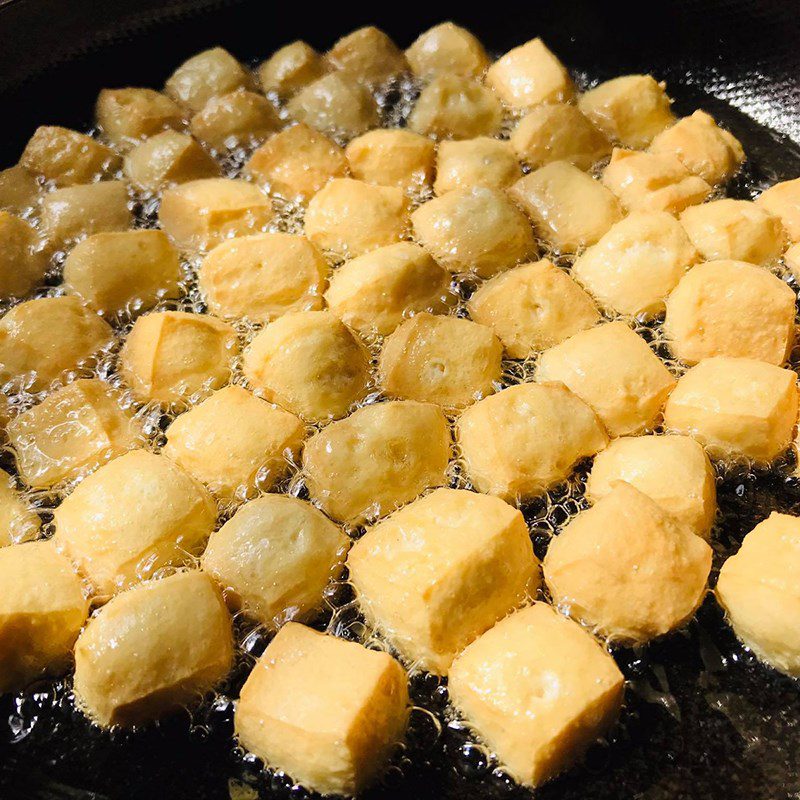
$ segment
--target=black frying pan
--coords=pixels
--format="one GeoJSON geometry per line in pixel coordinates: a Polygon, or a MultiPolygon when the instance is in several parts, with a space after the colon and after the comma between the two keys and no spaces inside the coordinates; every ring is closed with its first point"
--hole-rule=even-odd
{"type": "MultiPolygon", "coordinates": [[[[469,10],[467,4],[431,3],[421,9],[401,0],[361,10],[344,1],[321,9],[312,3],[216,2],[8,0],[0,3],[0,167],[13,164],[38,123],[88,128],[97,91],[106,86],[159,85],[180,61],[207,46],[222,44],[244,60],[256,60],[298,36],[324,50],[339,36],[365,23],[380,25],[404,47],[428,26],[449,17],[473,30],[491,51],[500,52],[540,34],[569,66],[596,80],[636,71],[650,71],[667,81],[679,114],[702,107],[721,119],[743,142],[751,160],[730,191],[744,198],[777,180],[800,176],[800,31],[798,0],[775,2],[699,1],[634,5],[612,2],[486,3],[469,10]]],[[[629,680],[626,709],[609,745],[592,749],[583,764],[535,795],[546,800],[684,799],[787,800],[800,797],[800,685],[756,663],[735,641],[710,597],[688,629],[640,651],[619,650],[614,653],[629,680]]],[[[281,780],[268,778],[231,748],[232,704],[224,695],[209,701],[191,717],[182,714],[140,733],[109,736],[97,732],[71,708],[65,684],[44,683],[16,696],[0,698],[0,799],[91,798],[226,800],[244,785],[264,797],[300,798],[281,780]]],[[[442,720],[441,734],[423,712],[414,712],[406,758],[391,770],[384,784],[369,793],[370,798],[522,798],[530,796],[494,772],[492,763],[456,728],[447,726],[446,693],[438,681],[422,677],[413,681],[413,699],[442,720]]],[[[718,532],[718,563],[737,547],[744,534],[774,509],[800,514],[800,487],[795,480],[774,475],[727,475],[719,480],[720,505],[726,510],[718,532]]],[[[225,689],[234,698],[249,668],[243,661],[225,689]]],[[[267,643],[257,633],[245,639],[250,654],[258,655],[267,643]]],[[[525,510],[528,518],[543,513],[534,507],[525,510]]]]}

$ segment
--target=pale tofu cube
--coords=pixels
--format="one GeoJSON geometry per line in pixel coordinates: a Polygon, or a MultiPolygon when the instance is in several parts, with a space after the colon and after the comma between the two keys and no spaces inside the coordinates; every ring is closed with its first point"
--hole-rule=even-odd
{"type": "Polygon", "coordinates": [[[416,498],[427,488],[442,486],[446,483],[451,444],[450,430],[445,416],[437,406],[409,401],[391,401],[363,406],[345,419],[330,424],[307,441],[303,453],[303,471],[311,498],[332,518],[352,524],[385,515],[401,505],[416,498]]]}
{"type": "Polygon", "coordinates": [[[281,48],[259,66],[257,72],[263,90],[267,93],[273,92],[280,97],[289,97],[324,74],[326,70],[325,64],[317,51],[305,42],[297,40],[281,48]]]}
{"type": "Polygon", "coordinates": [[[351,328],[363,334],[388,335],[406,318],[420,312],[445,313],[454,299],[449,290],[450,276],[421,246],[408,242],[403,242],[378,249],[347,262],[332,273],[325,297],[329,309],[351,328]]]}
{"type": "Polygon", "coordinates": [[[720,260],[702,263],[694,267],[683,277],[667,300],[664,333],[675,356],[685,363],[693,364],[703,359],[718,356],[753,358],[777,365],[782,365],[788,356],[795,338],[795,293],[786,283],[768,271],[741,261],[720,260]]]}
{"type": "Polygon", "coordinates": [[[574,93],[574,86],[566,68],[555,55],[551,52],[539,37],[511,50],[497,60],[488,70],[485,77],[487,85],[494,89],[500,98],[511,107],[517,109],[526,109],[544,103],[564,102],[570,100],[574,93]]]}
{"type": "Polygon", "coordinates": [[[281,127],[281,121],[273,105],[262,95],[241,88],[231,93],[211,98],[201,111],[193,116],[190,123],[190,129],[194,137],[207,146],[221,152],[239,147],[261,142],[281,127]]]}
{"type": "Polygon", "coordinates": [[[327,311],[308,311],[285,314],[258,333],[244,353],[243,371],[250,387],[267,399],[311,422],[324,422],[345,416],[353,405],[366,395],[370,376],[370,361],[367,349],[339,318],[327,311]]]}
{"type": "Polygon", "coordinates": [[[536,380],[542,382],[560,381],[593,408],[612,437],[640,433],[656,425],[668,395],[675,385],[675,379],[643,339],[621,321],[614,321],[576,334],[544,352],[538,364],[536,380]]]}
{"type": "Polygon", "coordinates": [[[411,216],[415,237],[439,264],[453,272],[473,272],[481,277],[490,277],[535,255],[537,250],[531,226],[525,216],[500,190],[483,187],[455,190],[421,205],[411,216]]]}
{"type": "Polygon", "coordinates": [[[523,177],[510,187],[509,195],[525,212],[531,220],[539,236],[561,252],[575,252],[598,241],[611,227],[623,217],[623,212],[615,196],[597,180],[568,162],[554,161],[523,177]]]}
{"type": "Polygon", "coordinates": [[[269,198],[254,185],[245,181],[221,178],[208,178],[188,182],[164,192],[159,211],[159,221],[162,227],[180,249],[188,251],[208,250],[226,239],[262,231],[270,224],[273,218],[272,204],[269,198]]]}
{"type": "Polygon", "coordinates": [[[405,190],[421,190],[432,182],[435,168],[435,143],[428,138],[407,130],[399,129],[376,129],[360,136],[349,143],[345,151],[352,175],[360,180],[381,185],[398,187],[405,190]]]}
{"type": "Polygon", "coordinates": [[[210,577],[198,571],[187,571],[137,586],[113,599],[91,618],[75,645],[75,669],[74,686],[77,706],[94,722],[104,728],[114,726],[131,727],[152,721],[196,702],[223,680],[233,665],[233,639],[231,621],[220,592],[210,577]]]}
{"type": "Polygon", "coordinates": [[[146,314],[137,320],[127,337],[120,354],[119,372],[137,400],[143,403],[154,402],[166,404],[192,402],[195,398],[220,388],[228,382],[231,374],[231,360],[237,355],[239,347],[235,331],[231,326],[212,316],[173,311],[146,314]]]}
{"type": "Polygon", "coordinates": [[[38,205],[41,193],[40,183],[34,174],[21,165],[17,165],[0,171],[0,209],[12,212],[16,214],[27,214],[38,205]]]}
{"type": "Polygon", "coordinates": [[[576,106],[565,103],[539,105],[524,116],[511,134],[510,143],[520,161],[535,169],[554,161],[565,161],[583,170],[589,170],[594,164],[611,154],[611,145],[606,137],[576,106]]]}
{"type": "Polygon", "coordinates": [[[800,612],[800,596],[797,585],[797,576],[800,571],[800,520],[795,516],[774,512],[746,535],[737,554],[727,560],[720,571],[716,592],[716,596],[738,638],[762,660],[779,671],[794,677],[800,676],[800,632],[796,623],[800,612]]]}
{"type": "Polygon", "coordinates": [[[610,492],[589,509],[580,513],[550,543],[543,564],[544,578],[556,606],[600,635],[614,642],[633,643],[645,642],[679,628],[690,620],[706,595],[712,560],[712,550],[708,543],[685,524],[664,510],[658,502],[624,481],[614,483],[610,492]]]}
{"type": "Polygon", "coordinates": [[[73,645],[88,614],[88,603],[81,581],[65,558],[59,554],[51,541],[37,541],[0,548],[0,583],[3,587],[0,597],[0,693],[15,691],[46,675],[57,675],[67,670],[71,661],[73,645]]]}
{"type": "Polygon", "coordinates": [[[482,44],[471,32],[451,22],[446,22],[435,26],[422,33],[404,53],[414,75],[423,79],[429,79],[442,74],[453,74],[471,78],[479,78],[489,65],[490,61],[482,44]]]}
{"type": "Polygon", "coordinates": [[[22,413],[9,423],[7,432],[9,442],[15,453],[19,475],[31,488],[42,489],[74,481],[90,473],[106,462],[143,443],[143,433],[129,410],[124,410],[107,385],[98,379],[80,379],[56,391],[39,404],[22,413]]]}
{"type": "Polygon", "coordinates": [[[378,367],[380,385],[386,394],[395,398],[435,403],[447,408],[461,408],[493,393],[500,380],[503,349],[500,341],[491,328],[465,319],[421,313],[403,322],[384,341],[378,367]]]}
{"type": "Polygon", "coordinates": [[[56,126],[42,126],[36,129],[23,152],[19,162],[23,167],[60,187],[89,183],[111,174],[120,167],[120,158],[113,150],[89,136],[70,129],[56,126]]]}
{"type": "Polygon", "coordinates": [[[522,514],[502,500],[472,492],[441,488],[410,504],[372,528],[353,546],[347,560],[349,576],[365,619],[381,633],[406,661],[435,674],[446,675],[452,661],[468,644],[536,592],[540,581],[539,568],[522,514]]]}
{"type": "Polygon", "coordinates": [[[121,232],[111,232],[94,234],[75,246],[68,255],[63,268],[64,285],[97,312],[109,317],[134,313],[151,307],[162,299],[175,298],[180,295],[181,269],[178,255],[162,230],[132,230],[121,232]]]}
{"type": "Polygon", "coordinates": [[[693,436],[705,446],[712,458],[749,459],[758,463],[770,463],[790,446],[798,411],[797,375],[793,371],[755,360],[744,358],[715,357],[703,360],[682,376],[667,402],[664,414],[665,427],[669,430],[693,436]]]}
{"type": "Polygon", "coordinates": [[[729,259],[761,265],[776,261],[781,255],[785,247],[786,234],[778,217],[749,201],[726,198],[688,208],[681,213],[680,220],[690,239],[705,260],[729,259]]]}
{"type": "Polygon", "coordinates": [[[226,319],[246,318],[257,323],[269,322],[290,311],[318,310],[323,306],[322,296],[329,267],[323,256],[305,236],[281,233],[266,233],[235,238],[218,245],[206,255],[199,269],[199,283],[210,312],[226,319]]]}
{"type": "Polygon", "coordinates": [[[689,171],[713,186],[723,183],[735,174],[745,159],[745,154],[741,144],[730,132],[718,126],[713,117],[701,110],[697,110],[691,116],[683,118],[654,137],[649,148],[650,152],[676,156],[689,171]]]}
{"type": "Polygon", "coordinates": [[[593,410],[563,385],[523,383],[506,389],[475,404],[463,413],[457,423],[456,438],[461,450],[466,475],[478,491],[498,496],[508,501],[524,502],[545,492],[568,478],[577,462],[602,450],[608,441],[605,431],[593,410]]]}
{"type": "Polygon", "coordinates": [[[135,143],[168,129],[181,130],[185,123],[184,112],[178,104],[164,94],[149,88],[104,89],[99,93],[95,109],[95,118],[102,131],[103,136],[119,148],[126,148],[135,143]]]}
{"type": "Polygon", "coordinates": [[[502,105],[489,89],[470,78],[445,73],[434,78],[421,92],[408,119],[408,128],[420,134],[440,139],[466,139],[482,136],[495,136],[501,129],[503,117],[502,105]]]}
{"type": "Polygon", "coordinates": [[[43,283],[47,268],[47,260],[45,254],[39,249],[40,241],[36,229],[26,221],[6,211],[0,211],[0,296],[4,299],[22,297],[43,283]]]}
{"type": "Polygon", "coordinates": [[[41,519],[35,511],[17,491],[14,478],[3,470],[0,470],[0,548],[36,539],[38,538],[41,525],[41,519]]]}
{"type": "Polygon", "coordinates": [[[699,260],[699,255],[679,222],[670,213],[660,212],[636,212],[613,225],[605,235],[576,259],[572,267],[572,274],[606,310],[626,315],[651,318],[663,313],[666,299],[689,268],[699,260]]]}
{"type": "Polygon", "coordinates": [[[55,511],[55,541],[59,548],[91,583],[95,594],[106,598],[151,577],[161,568],[194,563],[193,559],[201,553],[216,522],[217,508],[211,496],[198,481],[169,459],[143,450],[134,450],[111,461],[83,480],[55,511]]]}
{"type": "Polygon", "coordinates": [[[612,727],[618,716],[623,700],[624,678],[612,658],[591,635],[544,603],[538,602],[505,618],[468,647],[452,666],[448,684],[451,701],[470,726],[497,756],[502,768],[521,784],[536,787],[548,781],[580,759],[585,750],[612,727]]]}
{"type": "Polygon", "coordinates": [[[613,192],[627,211],[665,211],[675,215],[690,206],[702,202],[713,190],[703,179],[691,174],[675,156],[615,148],[610,161],[602,176],[603,184],[613,192]]]}
{"type": "Polygon", "coordinates": [[[114,334],[110,326],[89,310],[75,297],[47,297],[27,301],[12,308],[0,320],[0,383],[18,378],[30,392],[42,391],[70,372],[89,362],[98,352],[112,343],[114,334]]]}
{"type": "Polygon", "coordinates": [[[286,108],[292,118],[326,134],[347,139],[357,136],[372,128],[379,127],[380,120],[377,103],[370,91],[349,74],[340,72],[333,72],[317,79],[303,88],[288,101],[286,108]]]}
{"type": "Polygon", "coordinates": [[[700,444],[689,436],[669,435],[622,437],[611,442],[607,448],[596,456],[586,484],[586,497],[593,504],[610,494],[617,482],[624,481],[657,502],[662,508],[701,537],[708,539],[716,514],[716,492],[715,475],[708,457],[700,444]]]}
{"type": "Polygon", "coordinates": [[[791,246],[787,249],[783,256],[784,263],[796,280],[800,280],[800,243],[791,246]]]}
{"type": "Polygon", "coordinates": [[[229,93],[249,83],[248,75],[240,63],[227,51],[219,46],[204,51],[188,59],[172,74],[165,84],[165,93],[179,104],[195,112],[200,111],[212,97],[229,93]]]}
{"type": "Polygon", "coordinates": [[[310,503],[287,495],[267,494],[245,504],[219,530],[212,534],[201,561],[202,569],[212,575],[224,590],[226,601],[232,610],[239,611],[271,630],[276,630],[289,620],[303,621],[314,617],[325,605],[324,593],[330,582],[338,577],[350,540],[341,530],[310,503]]]}
{"type": "Polygon", "coordinates": [[[520,266],[496,276],[481,286],[469,299],[467,307],[471,317],[474,321],[491,327],[501,340],[508,355],[516,359],[525,359],[537,352],[556,345],[578,332],[594,326],[601,318],[593,299],[564,271],[556,267],[547,258],[543,260],[520,266]]]}
{"type": "Polygon", "coordinates": [[[379,186],[348,178],[338,178],[331,181],[312,198],[305,215],[305,233],[312,242],[323,249],[337,255],[350,258],[401,240],[408,230],[408,204],[402,190],[396,187],[379,186]]]}
{"type": "Polygon", "coordinates": [[[779,182],[763,192],[755,201],[773,215],[779,217],[791,242],[800,242],[800,178],[779,182]]]}
{"type": "Polygon", "coordinates": [[[274,135],[253,153],[244,168],[245,174],[272,194],[287,200],[307,201],[332,179],[345,177],[348,173],[348,163],[344,152],[339,145],[301,122],[274,135]]]}
{"type": "Polygon", "coordinates": [[[377,779],[386,767],[393,750],[403,739],[407,723],[408,690],[406,672],[388,653],[367,649],[359,644],[336,638],[290,622],[280,630],[256,665],[242,688],[234,719],[236,734],[242,747],[258,756],[271,768],[287,773],[294,782],[323,795],[356,795],[377,779]]]}
{"type": "Polygon", "coordinates": [[[456,189],[466,189],[474,187],[483,187],[503,189],[510,185],[521,177],[521,167],[513,150],[508,142],[488,137],[480,137],[461,141],[442,141],[438,148],[434,189],[437,196],[456,189]]]}
{"type": "Polygon", "coordinates": [[[578,101],[579,108],[608,138],[626,148],[639,149],[647,147],[655,136],[673,124],[675,119],[670,107],[671,102],[665,91],[665,84],[657,82],[651,75],[628,75],[609,80],[582,95],[578,101]]]}
{"type": "Polygon", "coordinates": [[[404,55],[386,33],[373,26],[366,26],[340,38],[326,54],[326,59],[334,68],[345,72],[371,86],[376,86],[383,83],[408,69],[408,64],[404,55]]]}

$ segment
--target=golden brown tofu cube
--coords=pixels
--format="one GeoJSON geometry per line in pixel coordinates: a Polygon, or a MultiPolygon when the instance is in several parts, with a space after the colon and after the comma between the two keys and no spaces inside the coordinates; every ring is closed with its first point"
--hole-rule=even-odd
{"type": "Polygon", "coordinates": [[[318,53],[306,42],[298,40],[282,47],[259,66],[257,72],[263,90],[267,93],[273,92],[280,97],[289,97],[324,74],[327,67],[318,53]]]}
{"type": "Polygon", "coordinates": [[[376,129],[360,136],[350,142],[346,148],[345,153],[353,176],[360,180],[381,185],[394,186],[407,190],[411,189],[421,190],[432,182],[435,166],[435,143],[427,137],[402,129],[376,129]]]}
{"type": "Polygon", "coordinates": [[[160,92],[147,88],[123,88],[119,89],[104,89],[99,93],[95,109],[95,118],[105,137],[118,147],[126,148],[142,140],[168,129],[181,130],[185,123],[184,111],[173,100],[160,92]]]}
{"type": "Polygon", "coordinates": [[[190,129],[194,137],[207,146],[221,152],[261,142],[281,127],[281,121],[273,105],[262,95],[241,88],[231,93],[211,98],[201,111],[193,116],[190,123],[190,129]]]}
{"type": "Polygon", "coordinates": [[[452,190],[477,187],[504,189],[521,177],[522,171],[513,150],[508,142],[486,137],[459,141],[444,141],[439,144],[436,165],[436,180],[433,189],[438,196],[452,190]]]}
{"type": "Polygon", "coordinates": [[[783,258],[784,264],[789,270],[796,280],[800,280],[800,242],[789,247],[784,254],[783,258]]]}
{"type": "Polygon", "coordinates": [[[767,189],[755,201],[769,212],[780,218],[791,242],[800,242],[800,178],[780,182],[767,189]]]}
{"type": "Polygon", "coordinates": [[[204,51],[188,59],[175,71],[165,84],[165,93],[178,103],[195,112],[199,112],[211,98],[231,92],[249,84],[249,78],[243,67],[231,54],[221,47],[216,47],[204,51]]]}
{"type": "Polygon", "coordinates": [[[41,251],[39,237],[35,228],[26,221],[5,211],[0,211],[0,296],[4,299],[22,297],[43,282],[47,267],[46,255],[41,251]]]}
{"type": "Polygon", "coordinates": [[[444,74],[452,74],[472,78],[480,78],[489,65],[490,61],[482,44],[471,32],[451,22],[446,22],[435,26],[422,33],[404,53],[413,73],[419,78],[428,79],[444,74]]]}
{"type": "Polygon", "coordinates": [[[14,478],[3,470],[0,470],[0,548],[36,539],[38,538],[41,525],[40,517],[24,498],[17,492],[14,478]]]}
{"type": "Polygon", "coordinates": [[[408,65],[404,55],[384,32],[373,26],[365,26],[339,39],[326,55],[326,59],[334,68],[344,71],[361,81],[374,86],[383,83],[408,69],[408,65]]]}
{"type": "Polygon", "coordinates": [[[41,188],[39,181],[34,174],[21,165],[17,165],[0,171],[0,209],[12,212],[16,214],[27,214],[36,207],[40,200],[41,188]]]}

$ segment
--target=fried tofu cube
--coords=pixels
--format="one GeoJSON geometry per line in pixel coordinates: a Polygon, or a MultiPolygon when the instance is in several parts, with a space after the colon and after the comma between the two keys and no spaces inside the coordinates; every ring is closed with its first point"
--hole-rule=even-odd
{"type": "Polygon", "coordinates": [[[90,311],[75,297],[45,297],[24,302],[10,309],[0,320],[0,382],[19,378],[30,392],[42,391],[69,372],[84,364],[113,341],[113,330],[100,317],[90,311]]]}
{"type": "Polygon", "coordinates": [[[611,153],[611,145],[606,137],[576,106],[565,103],[553,103],[539,106],[531,110],[520,120],[510,137],[510,143],[519,160],[534,169],[555,161],[565,161],[583,170],[588,170],[611,153]]]}
{"type": "Polygon", "coordinates": [[[543,784],[575,762],[598,737],[605,735],[617,719],[623,700],[624,678],[612,658],[591,635],[544,603],[538,602],[505,618],[474,642],[454,662],[449,675],[449,693],[454,706],[483,741],[496,753],[503,768],[519,783],[533,787],[543,784]]]}
{"type": "Polygon", "coordinates": [[[35,175],[21,165],[17,165],[0,171],[0,209],[17,214],[26,214],[35,208],[39,202],[41,193],[41,186],[35,175]]]}
{"type": "Polygon", "coordinates": [[[236,332],[231,326],[212,316],[173,311],[146,314],[138,319],[127,336],[120,355],[120,373],[138,401],[143,403],[154,402],[167,404],[189,402],[196,396],[206,394],[225,385],[231,375],[231,361],[238,351],[236,332]]]}
{"type": "Polygon", "coordinates": [[[149,88],[123,88],[119,89],[104,89],[99,93],[95,109],[95,118],[104,136],[116,146],[126,148],[135,143],[168,129],[181,130],[185,122],[184,113],[180,106],[164,94],[149,88]]]}
{"type": "Polygon", "coordinates": [[[665,84],[657,82],[651,75],[628,75],[609,80],[581,95],[578,101],[579,108],[608,138],[626,148],[641,149],[647,147],[656,136],[674,123],[675,119],[670,107],[671,102],[665,91],[665,84]]]}
{"type": "Polygon", "coordinates": [[[500,189],[504,189],[521,177],[521,169],[513,150],[508,142],[486,137],[459,141],[444,141],[439,144],[436,166],[436,180],[433,189],[438,196],[452,190],[471,188],[476,186],[500,189]]]}
{"type": "Polygon", "coordinates": [[[44,489],[81,478],[108,461],[142,443],[142,432],[129,410],[123,409],[106,384],[98,379],[80,379],[56,391],[39,404],[17,416],[8,426],[8,440],[15,452],[18,471],[22,479],[34,489],[44,489]]]}
{"type": "Polygon", "coordinates": [[[766,190],[757,198],[755,202],[772,214],[779,217],[791,242],[800,242],[800,178],[779,182],[766,190]]]}
{"type": "Polygon", "coordinates": [[[779,218],[752,202],[727,198],[687,208],[681,213],[680,220],[690,239],[705,260],[729,259],[763,265],[777,260],[783,253],[786,235],[779,218]]]}
{"type": "Polygon", "coordinates": [[[466,475],[478,491],[498,496],[508,501],[523,502],[543,493],[567,479],[577,462],[602,450],[608,442],[606,432],[592,409],[563,385],[525,383],[508,388],[475,404],[463,413],[457,423],[456,438],[461,450],[466,475]]]}
{"type": "Polygon", "coordinates": [[[347,560],[350,579],[367,622],[379,630],[405,660],[436,674],[446,675],[454,658],[472,641],[524,601],[539,586],[539,569],[522,513],[500,499],[467,491],[441,488],[407,506],[372,528],[353,546],[347,560]]]}
{"type": "Polygon", "coordinates": [[[428,138],[407,130],[399,129],[377,129],[359,136],[348,144],[345,153],[353,176],[360,180],[381,185],[398,187],[405,190],[414,189],[420,190],[432,182],[435,162],[435,143],[428,138]]]}
{"type": "Polygon", "coordinates": [[[98,313],[111,317],[120,314],[131,313],[150,308],[162,299],[179,297],[180,293],[181,269],[178,255],[164,232],[159,230],[132,230],[121,232],[111,232],[94,234],[75,246],[66,259],[63,272],[65,285],[98,313]]]}
{"type": "Polygon", "coordinates": [[[503,112],[502,105],[491,91],[473,79],[452,74],[444,73],[434,78],[421,92],[408,119],[408,127],[417,133],[436,138],[470,139],[480,136],[492,136],[498,134],[502,126],[503,112]]]}
{"type": "Polygon", "coordinates": [[[338,178],[331,181],[311,199],[305,217],[305,233],[314,244],[337,255],[353,258],[374,249],[400,241],[407,232],[408,224],[408,204],[402,190],[396,187],[379,186],[348,178],[338,178]]]}
{"type": "Polygon", "coordinates": [[[364,346],[339,318],[327,311],[308,311],[285,314],[258,333],[244,353],[243,370],[249,386],[267,399],[311,422],[324,422],[345,416],[351,407],[366,394],[370,376],[369,354],[364,346]]]}
{"type": "Polygon", "coordinates": [[[255,151],[245,166],[244,171],[250,178],[273,194],[288,200],[307,201],[334,178],[341,178],[348,175],[348,162],[344,151],[334,142],[305,124],[298,123],[274,135],[255,151]]]}
{"type": "Polygon", "coordinates": [[[233,639],[231,621],[220,592],[210,577],[196,570],[183,572],[142,584],[114,598],[91,619],[75,645],[75,685],[76,705],[94,722],[102,727],[120,726],[129,727],[148,722],[196,702],[226,676],[233,664],[233,639]]]}
{"type": "Polygon", "coordinates": [[[419,36],[405,52],[406,58],[415,76],[424,79],[430,79],[442,74],[452,74],[472,78],[479,78],[489,65],[490,61],[482,44],[471,32],[451,22],[445,22],[430,28],[419,36]]]}
{"type": "Polygon", "coordinates": [[[314,617],[324,606],[324,593],[330,581],[338,576],[350,540],[341,530],[310,503],[287,495],[266,494],[243,505],[219,530],[212,534],[201,561],[202,569],[212,575],[223,588],[228,605],[235,611],[241,610],[250,618],[264,625],[270,630],[277,630],[288,620],[303,621],[314,617]]]}
{"type": "Polygon", "coordinates": [[[363,334],[388,335],[406,318],[420,312],[445,313],[454,298],[449,292],[450,276],[421,246],[408,242],[399,242],[370,252],[347,262],[332,273],[325,297],[329,309],[351,328],[363,334]]]}
{"type": "Polygon", "coordinates": [[[602,183],[613,192],[627,211],[666,211],[675,215],[693,204],[701,203],[713,190],[703,179],[691,174],[675,156],[614,148],[610,162],[602,174],[602,183]]]}
{"type": "Polygon", "coordinates": [[[745,154],[741,144],[730,132],[718,126],[713,117],[701,110],[697,110],[690,117],[685,117],[655,136],[649,147],[649,151],[658,154],[668,154],[677,157],[688,170],[713,186],[723,183],[735,174],[745,159],[745,154]]]}
{"type": "Polygon", "coordinates": [[[211,98],[231,92],[249,84],[248,76],[241,64],[227,51],[219,46],[201,52],[185,61],[170,77],[165,84],[165,93],[176,102],[194,112],[199,112],[211,98]]]}
{"type": "Polygon", "coordinates": [[[190,123],[190,129],[194,137],[207,146],[221,152],[263,141],[271,134],[280,128],[282,123],[273,105],[262,95],[240,88],[231,93],[211,98],[199,113],[193,116],[190,123]]]}
{"type": "Polygon", "coordinates": [[[378,126],[380,121],[377,103],[371,92],[348,73],[334,72],[321,77],[304,87],[288,101],[286,108],[292,118],[326,134],[349,139],[378,126]]]}
{"type": "Polygon", "coordinates": [[[323,303],[322,296],[329,267],[323,256],[305,236],[281,233],[265,233],[236,238],[219,244],[204,258],[199,271],[199,283],[210,312],[226,319],[246,318],[254,322],[267,323],[288,312],[320,309],[323,303]]]}
{"type": "Polygon", "coordinates": [[[29,505],[17,491],[14,478],[4,470],[0,470],[0,548],[33,540],[38,538],[41,525],[40,518],[33,508],[29,505]]]}
{"type": "Polygon", "coordinates": [[[465,319],[421,313],[403,322],[384,341],[378,367],[380,384],[386,394],[395,398],[435,403],[448,408],[463,407],[494,392],[501,376],[502,344],[491,328],[465,319]]]}
{"type": "Polygon", "coordinates": [[[640,433],[655,426],[669,393],[675,385],[675,379],[643,339],[621,321],[614,321],[576,334],[544,352],[539,362],[535,380],[545,382],[560,381],[594,409],[612,437],[640,433]]]}
{"type": "Polygon", "coordinates": [[[336,69],[341,70],[371,86],[376,86],[383,83],[408,69],[408,64],[404,55],[385,32],[373,26],[365,26],[339,39],[326,54],[326,60],[336,69]]]}
{"type": "Polygon", "coordinates": [[[253,494],[256,489],[268,491],[288,472],[291,462],[298,457],[306,427],[297,417],[260,399],[240,386],[229,386],[215,392],[200,404],[175,419],[167,429],[163,455],[173,460],[206,486],[213,494],[227,500],[242,500],[253,494]]]}
{"type": "Polygon", "coordinates": [[[531,227],[523,213],[499,190],[482,187],[455,190],[421,205],[411,215],[414,233],[417,239],[439,264],[453,272],[473,272],[481,277],[490,277],[535,255],[536,245],[531,227]]]}
{"type": "Polygon", "coordinates": [[[795,338],[795,293],[785,282],[766,270],[741,261],[722,260],[705,262],[694,267],[684,276],[667,300],[664,331],[672,351],[681,361],[690,364],[715,356],[746,357],[781,365],[786,360],[795,338]]]}
{"type": "Polygon", "coordinates": [[[656,316],[664,311],[666,298],[690,267],[699,260],[699,255],[680,223],[670,213],[659,212],[636,212],[614,224],[604,236],[576,259],[572,267],[572,274],[598,301],[604,309],[621,314],[649,318],[656,316]]]}
{"type": "Polygon", "coordinates": [[[289,97],[310,83],[321,77],[326,72],[326,67],[318,52],[304,41],[297,40],[281,48],[259,66],[257,72],[263,90],[267,93],[273,92],[280,97],[289,97]]]}
{"type": "Polygon", "coordinates": [[[273,217],[273,211],[270,199],[254,185],[245,181],[221,178],[208,178],[189,182],[164,191],[159,212],[159,223],[180,249],[189,251],[208,250],[226,239],[262,231],[269,225],[273,217]]]}
{"type": "Polygon", "coordinates": [[[705,446],[712,458],[750,459],[758,463],[769,463],[783,453],[790,445],[798,409],[797,375],[793,371],[752,359],[742,358],[714,357],[701,361],[682,376],[666,404],[664,420],[667,429],[692,436],[705,446]]]}
{"type": "Polygon", "coordinates": [[[662,508],[658,502],[624,481],[620,481],[591,508],[580,513],[550,543],[543,565],[544,577],[556,606],[611,641],[632,643],[645,642],[681,627],[693,616],[705,597],[712,559],[712,550],[706,541],[662,508]]]}
{"type": "Polygon", "coordinates": [[[789,247],[784,254],[783,259],[784,263],[796,280],[800,280],[800,242],[789,247]]]}
{"type": "Polygon", "coordinates": [[[391,401],[363,406],[345,419],[330,424],[307,441],[303,453],[303,471],[311,498],[333,519],[353,524],[388,514],[400,505],[414,499],[428,488],[446,484],[451,442],[449,427],[442,411],[434,405],[407,401],[391,401]]]}
{"type": "Polygon", "coordinates": [[[594,326],[601,317],[591,297],[564,271],[555,267],[547,258],[503,272],[482,285],[469,299],[467,307],[473,321],[491,327],[501,340],[509,357],[524,360],[536,352],[556,345],[576,333],[594,326]]]}
{"type": "Polygon", "coordinates": [[[800,609],[800,598],[797,591],[796,577],[800,568],[800,522],[797,517],[772,511],[768,518],[760,523],[746,535],[737,554],[727,560],[720,571],[716,589],[716,596],[738,638],[762,660],[779,671],[794,677],[800,675],[800,635],[796,623],[800,609]]]}
{"type": "Polygon", "coordinates": [[[120,157],[112,150],[89,136],[70,129],[56,126],[41,126],[36,130],[26,146],[20,159],[20,164],[31,172],[41,175],[47,180],[60,187],[90,183],[112,173],[120,167],[120,157]]]}
{"type": "Polygon", "coordinates": [[[663,509],[704,539],[708,539],[716,511],[716,494],[715,475],[708,457],[700,444],[688,436],[674,435],[650,435],[646,436],[622,437],[611,442],[607,448],[596,456],[586,484],[586,497],[593,504],[610,494],[617,482],[624,481],[657,502],[663,509]]]}
{"type": "Polygon", "coordinates": [[[88,614],[88,602],[80,579],[63,556],[59,554],[51,541],[36,541],[0,548],[0,583],[3,587],[0,597],[0,692],[18,691],[44,675],[57,675],[66,670],[70,664],[73,645],[88,614]]]}
{"type": "Polygon", "coordinates": [[[510,197],[523,208],[540,236],[558,250],[564,252],[574,252],[595,243],[624,215],[616,197],[598,181],[571,164],[563,161],[554,161],[525,176],[512,185],[509,190],[510,197]]]}
{"type": "Polygon", "coordinates": [[[256,665],[242,688],[234,719],[236,734],[242,746],[264,760],[269,767],[286,772],[296,783],[321,794],[356,795],[376,779],[385,768],[393,748],[403,740],[407,722],[408,691],[405,671],[388,653],[365,649],[362,645],[323,634],[291,621],[280,630],[256,665]],[[323,672],[327,679],[318,680],[323,672]]]}
{"type": "Polygon", "coordinates": [[[517,109],[526,109],[544,103],[564,102],[570,100],[574,93],[574,86],[567,70],[557,57],[551,52],[539,37],[511,50],[497,60],[488,70],[485,77],[487,85],[494,89],[500,98],[511,107],[517,109]]]}
{"type": "Polygon", "coordinates": [[[211,496],[198,481],[169,459],[143,450],[134,450],[109,462],[83,480],[55,511],[55,541],[59,548],[91,583],[95,593],[101,597],[109,597],[151,577],[162,567],[189,564],[201,553],[216,522],[217,508],[211,496]]]}
{"type": "Polygon", "coordinates": [[[0,296],[4,299],[22,297],[43,282],[47,268],[47,258],[39,247],[40,241],[36,229],[26,221],[6,211],[0,211],[0,296]]]}

